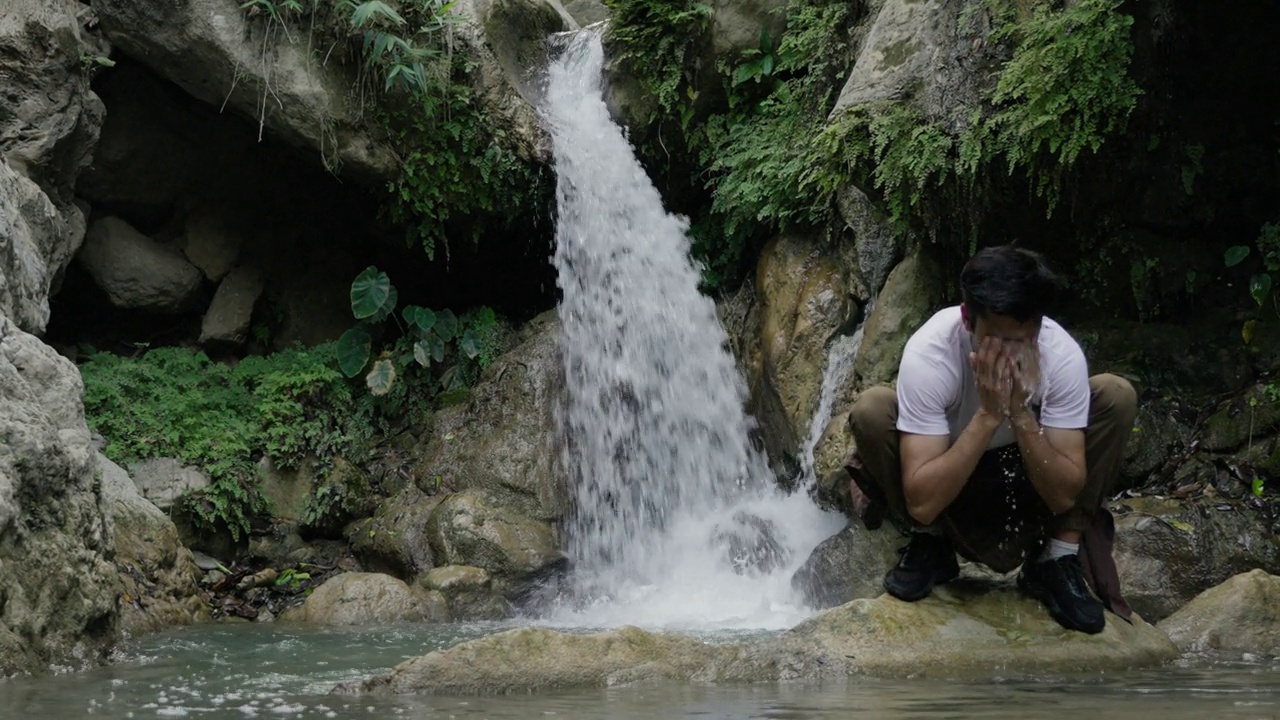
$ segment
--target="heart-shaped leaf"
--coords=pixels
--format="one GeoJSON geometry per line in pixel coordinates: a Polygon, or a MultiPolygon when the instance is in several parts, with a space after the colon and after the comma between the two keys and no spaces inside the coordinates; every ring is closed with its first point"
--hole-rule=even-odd
{"type": "Polygon", "coordinates": [[[422,340],[415,343],[413,347],[413,353],[415,361],[423,367],[430,367],[431,359],[431,349],[428,340],[422,340]]]}
{"type": "Polygon", "coordinates": [[[357,319],[368,319],[380,314],[385,318],[394,307],[394,300],[388,305],[394,295],[394,290],[387,275],[371,265],[358,275],[352,284],[350,292],[352,312],[357,319]]]}
{"type": "Polygon", "coordinates": [[[1247,258],[1251,251],[1251,247],[1238,245],[1230,247],[1224,252],[1224,263],[1227,268],[1233,267],[1247,258]]]}
{"type": "Polygon", "coordinates": [[[432,329],[436,322],[436,316],[434,312],[427,308],[416,306],[407,306],[404,312],[405,320],[412,326],[418,329],[419,332],[424,335],[432,329]]]}
{"type": "Polygon", "coordinates": [[[436,317],[435,332],[443,341],[447,342],[453,339],[457,331],[457,319],[451,311],[446,309],[439,312],[436,317]]]}
{"type": "Polygon", "coordinates": [[[427,341],[429,345],[432,359],[438,363],[443,361],[445,345],[443,340],[437,334],[433,333],[428,336],[427,341]]]}
{"type": "Polygon", "coordinates": [[[357,326],[346,331],[339,340],[337,350],[340,369],[348,377],[354,377],[362,371],[368,361],[371,350],[371,335],[361,326],[357,326]]]}
{"type": "Polygon", "coordinates": [[[1263,273],[1252,276],[1249,287],[1251,296],[1260,307],[1263,304],[1269,295],[1272,287],[1272,279],[1270,274],[1266,273],[1263,273]]]}
{"type": "Polygon", "coordinates": [[[462,335],[459,341],[459,347],[468,359],[473,359],[479,354],[479,341],[476,335],[472,329],[468,328],[462,335]]]}
{"type": "Polygon", "coordinates": [[[395,370],[391,361],[387,359],[383,359],[376,361],[366,378],[366,383],[371,393],[376,396],[381,396],[388,393],[395,379],[395,370]]]}

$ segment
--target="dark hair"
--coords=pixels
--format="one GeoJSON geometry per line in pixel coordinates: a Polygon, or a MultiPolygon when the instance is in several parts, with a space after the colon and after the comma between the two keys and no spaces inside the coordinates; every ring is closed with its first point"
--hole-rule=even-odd
{"type": "Polygon", "coordinates": [[[982,249],[964,265],[960,278],[961,294],[972,319],[994,315],[1009,316],[1020,323],[1041,319],[1054,308],[1064,288],[1063,280],[1051,270],[1043,256],[1039,253],[1012,245],[1002,245],[982,249]]]}

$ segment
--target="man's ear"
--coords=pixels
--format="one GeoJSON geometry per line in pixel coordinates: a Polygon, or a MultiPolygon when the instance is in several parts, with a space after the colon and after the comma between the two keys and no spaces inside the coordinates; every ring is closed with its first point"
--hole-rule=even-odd
{"type": "Polygon", "coordinates": [[[970,315],[967,305],[968,304],[962,303],[960,307],[962,322],[965,327],[968,331],[973,332],[974,328],[973,318],[970,315]]]}

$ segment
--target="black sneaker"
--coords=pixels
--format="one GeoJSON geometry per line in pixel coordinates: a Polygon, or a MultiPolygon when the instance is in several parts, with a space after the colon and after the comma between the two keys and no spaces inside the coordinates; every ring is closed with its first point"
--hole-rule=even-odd
{"type": "Polygon", "coordinates": [[[1083,576],[1083,572],[1077,555],[1073,554],[1055,560],[1026,562],[1018,576],[1018,587],[1024,593],[1042,602],[1056,621],[1065,628],[1091,634],[1100,633],[1105,627],[1104,606],[1091,593],[1083,576]]]}
{"type": "Polygon", "coordinates": [[[954,580],[959,575],[959,567],[951,543],[945,536],[922,533],[913,533],[909,544],[899,550],[900,558],[899,563],[884,576],[884,587],[889,594],[903,601],[912,602],[925,598],[931,593],[934,586],[954,580]]]}

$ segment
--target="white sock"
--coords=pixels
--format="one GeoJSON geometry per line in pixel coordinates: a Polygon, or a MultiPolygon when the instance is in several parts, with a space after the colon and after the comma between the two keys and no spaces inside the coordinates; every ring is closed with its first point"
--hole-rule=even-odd
{"type": "Polygon", "coordinates": [[[1069,543],[1056,539],[1050,539],[1036,562],[1041,562],[1055,560],[1066,556],[1078,554],[1079,547],[1078,543],[1069,543]]]}

